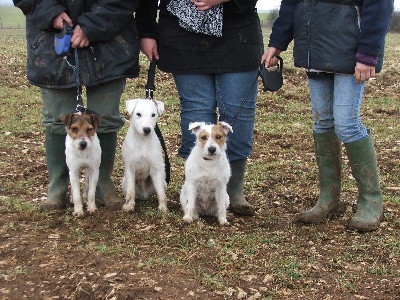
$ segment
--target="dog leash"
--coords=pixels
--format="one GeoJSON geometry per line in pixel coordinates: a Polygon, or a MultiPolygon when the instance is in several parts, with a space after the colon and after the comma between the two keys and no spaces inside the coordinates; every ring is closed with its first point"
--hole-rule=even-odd
{"type": "Polygon", "coordinates": [[[78,48],[75,48],[74,51],[75,65],[72,65],[68,60],[66,55],[64,58],[68,65],[73,71],[75,76],[76,82],[77,92],[77,96],[76,101],[77,99],[76,113],[80,113],[93,114],[99,115],[97,113],[87,108],[83,105],[82,86],[80,81],[79,72],[79,65],[78,48]]]}
{"type": "MultiPolygon", "coordinates": [[[[154,53],[149,68],[148,73],[147,82],[145,86],[146,98],[154,102],[157,107],[157,103],[154,100],[153,96],[155,89],[155,73],[156,69],[157,61],[154,55],[154,53]]],[[[158,124],[156,124],[155,129],[156,134],[161,144],[162,148],[164,152],[165,163],[166,181],[168,185],[170,181],[170,163],[166,146],[161,131],[158,126],[158,124]]]]}
{"type": "Polygon", "coordinates": [[[245,102],[249,96],[254,86],[257,82],[259,77],[261,77],[263,85],[263,91],[271,91],[271,92],[279,90],[283,84],[282,72],[283,64],[283,60],[280,56],[276,56],[279,61],[278,65],[278,69],[274,71],[267,71],[265,68],[265,62],[261,64],[259,68],[258,73],[250,89],[246,96],[241,103],[239,108],[234,116],[230,125],[233,127],[233,125],[238,117],[243,107],[245,102]]]}
{"type": "Polygon", "coordinates": [[[247,94],[244,98],[235,114],[230,125],[233,129],[233,126],[239,115],[244,105],[244,104],[249,96],[254,86],[257,83],[259,75],[258,73],[252,85],[247,94]]]}

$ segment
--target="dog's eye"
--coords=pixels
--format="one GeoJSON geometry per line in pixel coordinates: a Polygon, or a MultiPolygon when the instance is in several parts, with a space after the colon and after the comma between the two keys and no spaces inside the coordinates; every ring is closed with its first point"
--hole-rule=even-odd
{"type": "Polygon", "coordinates": [[[153,112],[152,117],[155,117],[155,114],[153,112]]]}
{"type": "Polygon", "coordinates": [[[94,128],[87,128],[87,131],[90,132],[94,130],[94,128]]]}
{"type": "Polygon", "coordinates": [[[203,135],[205,136],[201,136],[201,138],[204,142],[205,141],[207,140],[207,136],[203,135]]]}
{"type": "Polygon", "coordinates": [[[140,113],[136,113],[137,116],[140,117],[141,117],[141,114],[140,113]]]}
{"type": "Polygon", "coordinates": [[[77,127],[73,127],[70,129],[74,132],[78,132],[78,128],[77,127]]]}
{"type": "Polygon", "coordinates": [[[215,139],[216,138],[218,140],[222,138],[222,136],[220,135],[216,135],[215,139]]]}

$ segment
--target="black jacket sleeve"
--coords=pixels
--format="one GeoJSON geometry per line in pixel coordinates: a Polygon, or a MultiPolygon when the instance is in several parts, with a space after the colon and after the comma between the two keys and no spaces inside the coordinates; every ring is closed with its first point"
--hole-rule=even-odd
{"type": "Polygon", "coordinates": [[[77,22],[85,33],[90,42],[108,41],[111,40],[121,32],[134,17],[134,13],[140,0],[100,0],[93,3],[89,10],[79,16],[77,22]]]}
{"type": "Polygon", "coordinates": [[[279,16],[275,21],[273,25],[268,46],[277,48],[281,50],[285,51],[290,43],[293,39],[293,23],[295,11],[297,6],[300,1],[298,0],[282,0],[279,12],[279,16]]]}
{"type": "Polygon", "coordinates": [[[139,6],[136,12],[135,17],[138,30],[140,38],[147,37],[156,39],[158,35],[157,13],[158,7],[158,0],[140,0],[139,6]]]}
{"type": "Polygon", "coordinates": [[[238,14],[240,14],[246,11],[250,8],[255,6],[257,2],[257,0],[232,0],[227,2],[223,4],[233,11],[238,14]]]}
{"type": "Polygon", "coordinates": [[[20,8],[23,13],[26,17],[26,21],[41,30],[45,31],[49,31],[54,30],[52,26],[53,19],[65,10],[65,7],[55,0],[13,0],[14,6],[20,8]]]}
{"type": "Polygon", "coordinates": [[[389,29],[393,12],[394,6],[393,0],[364,0],[361,10],[361,22],[360,27],[361,35],[359,39],[358,52],[368,55],[377,56],[382,52],[386,33],[389,29]]]}

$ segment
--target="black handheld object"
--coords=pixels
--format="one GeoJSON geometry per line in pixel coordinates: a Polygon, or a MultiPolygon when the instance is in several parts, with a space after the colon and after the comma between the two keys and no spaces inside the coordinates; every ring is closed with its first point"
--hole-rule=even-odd
{"type": "Polygon", "coordinates": [[[55,52],[59,55],[64,55],[68,53],[70,49],[71,37],[73,33],[73,29],[64,21],[63,20],[64,27],[63,25],[63,30],[62,30],[58,33],[55,34],[54,41],[54,46],[55,52]]]}
{"type": "Polygon", "coordinates": [[[282,87],[283,83],[283,78],[282,74],[283,66],[283,59],[279,56],[275,56],[277,57],[279,61],[277,65],[277,68],[273,70],[266,69],[265,66],[265,62],[262,63],[259,68],[259,74],[262,80],[263,86],[264,86],[263,91],[276,91],[280,89],[282,87]]]}
{"type": "Polygon", "coordinates": [[[158,62],[154,55],[154,53],[149,67],[147,81],[145,86],[146,94],[146,98],[149,99],[153,99],[153,91],[155,91],[155,75],[157,63],[158,62]]]}

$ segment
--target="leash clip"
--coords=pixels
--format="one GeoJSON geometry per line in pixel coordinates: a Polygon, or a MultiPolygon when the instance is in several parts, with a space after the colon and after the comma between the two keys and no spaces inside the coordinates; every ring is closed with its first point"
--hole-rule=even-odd
{"type": "Polygon", "coordinates": [[[150,88],[146,88],[145,90],[146,94],[146,98],[150,100],[153,100],[154,90],[155,89],[150,88]]]}

